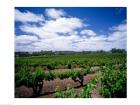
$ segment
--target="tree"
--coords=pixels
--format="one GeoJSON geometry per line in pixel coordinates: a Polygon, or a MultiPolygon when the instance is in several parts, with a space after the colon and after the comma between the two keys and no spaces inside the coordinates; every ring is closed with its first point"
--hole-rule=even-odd
{"type": "Polygon", "coordinates": [[[110,51],[110,52],[115,53],[125,53],[126,52],[125,49],[120,49],[112,48],[110,51]]]}

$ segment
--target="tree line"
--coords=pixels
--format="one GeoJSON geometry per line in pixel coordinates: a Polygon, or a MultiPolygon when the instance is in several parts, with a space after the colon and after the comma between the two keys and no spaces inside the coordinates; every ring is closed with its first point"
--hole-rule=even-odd
{"type": "Polygon", "coordinates": [[[124,49],[119,49],[113,48],[109,51],[100,50],[96,51],[82,51],[78,52],[74,51],[42,51],[44,50],[31,52],[25,51],[16,51],[15,53],[15,57],[23,57],[38,56],[53,55],[65,55],[80,54],[87,54],[102,53],[108,53],[106,52],[113,53],[126,53],[126,50],[124,49]]]}

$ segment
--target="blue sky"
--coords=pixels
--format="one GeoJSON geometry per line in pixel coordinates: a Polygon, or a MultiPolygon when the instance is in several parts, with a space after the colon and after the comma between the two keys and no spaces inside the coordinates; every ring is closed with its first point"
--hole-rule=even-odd
{"type": "Polygon", "coordinates": [[[64,7],[60,8],[52,7],[48,8],[44,7],[19,7],[15,8],[15,50],[18,51],[38,51],[42,50],[63,51],[67,50],[68,51],[86,51],[105,50],[109,50],[112,48],[117,48],[126,49],[126,8],[124,7],[64,7]]]}

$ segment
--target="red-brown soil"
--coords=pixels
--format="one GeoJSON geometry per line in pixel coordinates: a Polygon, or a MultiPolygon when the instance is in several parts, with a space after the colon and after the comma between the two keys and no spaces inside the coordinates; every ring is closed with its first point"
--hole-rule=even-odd
{"type": "MultiPolygon", "coordinates": [[[[56,87],[58,87],[62,90],[66,90],[65,89],[67,86],[75,88],[76,92],[79,92],[77,93],[81,92],[82,88],[83,89],[78,82],[75,82],[70,78],[66,79],[62,79],[64,80],[56,79],[52,81],[44,81],[44,83],[41,95],[40,94],[39,98],[51,98],[55,97],[53,95],[55,92],[56,87]]],[[[19,86],[21,87],[17,87],[15,90],[16,94],[18,94],[18,96],[23,97],[30,97],[34,94],[33,93],[31,88],[27,88],[26,86],[19,86]]],[[[101,96],[100,97],[98,90],[99,86],[98,83],[96,87],[92,92],[92,97],[96,98],[100,98],[101,96]]],[[[96,74],[89,74],[85,76],[84,79],[84,85],[86,85],[90,80],[92,78],[96,76],[96,74]]],[[[100,68],[98,67],[91,67],[92,70],[96,70],[100,68]]],[[[47,73],[47,70],[46,71],[47,73]]]]}
{"type": "MultiPolygon", "coordinates": [[[[44,81],[43,89],[41,94],[44,94],[44,96],[39,96],[42,97],[51,97],[49,98],[53,97],[53,94],[56,88],[57,87],[58,87],[62,90],[63,90],[68,86],[73,87],[77,87],[77,90],[78,91],[82,89],[82,87],[80,87],[78,89],[78,85],[79,86],[81,85],[77,82],[75,82],[70,78],[62,80],[59,79],[56,79],[52,81],[44,81]]],[[[32,89],[30,88],[28,88],[24,86],[21,86],[15,89],[16,93],[18,93],[20,96],[25,97],[31,97],[32,95],[32,89]]],[[[84,85],[85,85],[89,82],[91,78],[95,77],[95,74],[90,74],[84,77],[84,85]]]]}

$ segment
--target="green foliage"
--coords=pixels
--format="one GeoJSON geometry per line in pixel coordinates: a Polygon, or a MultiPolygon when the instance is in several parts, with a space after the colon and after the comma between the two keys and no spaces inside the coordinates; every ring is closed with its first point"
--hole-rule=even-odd
{"type": "Polygon", "coordinates": [[[49,73],[45,75],[45,80],[49,80],[47,81],[54,80],[55,79],[55,75],[51,72],[49,70],[49,73]]]}
{"type": "Polygon", "coordinates": [[[74,80],[75,82],[79,82],[82,86],[83,84],[85,74],[86,75],[91,73],[95,73],[94,72],[88,69],[82,69],[80,70],[68,70],[61,72],[54,72],[52,71],[53,74],[58,78],[62,79],[66,78],[70,78],[71,76],[72,80],[74,80]]]}
{"type": "Polygon", "coordinates": [[[71,69],[71,64],[68,64],[68,69],[71,69]]]}
{"type": "Polygon", "coordinates": [[[71,76],[72,80],[76,81],[74,82],[78,82],[82,85],[81,86],[83,85],[84,77],[85,76],[88,74],[94,73],[95,72],[89,69],[83,69],[79,72],[74,72],[71,76]]]}
{"type": "Polygon", "coordinates": [[[20,70],[17,71],[20,71],[15,74],[15,86],[19,86],[24,85],[29,86],[33,83],[32,82],[31,78],[32,80],[30,72],[27,65],[23,65],[24,66],[21,66],[20,70]]]}
{"type": "Polygon", "coordinates": [[[119,97],[117,98],[121,97],[125,98],[126,96],[126,65],[124,64],[120,65],[122,66],[117,65],[120,67],[116,68],[113,66],[109,65],[107,66],[106,64],[106,68],[103,69],[101,73],[101,79],[100,77],[101,85],[100,91],[101,95],[103,95],[105,97],[119,97]]]}
{"type": "Polygon", "coordinates": [[[32,76],[33,80],[38,79],[39,79],[43,80],[45,77],[45,72],[39,67],[38,67],[34,70],[36,71],[32,73],[32,76]]]}
{"type": "Polygon", "coordinates": [[[96,79],[94,78],[92,79],[91,80],[83,89],[81,93],[77,93],[74,89],[75,88],[71,88],[68,86],[65,91],[63,91],[58,88],[57,87],[54,95],[54,97],[59,98],[91,98],[91,91],[95,88],[96,84],[96,79]]]}
{"type": "MultiPolygon", "coordinates": [[[[15,58],[15,86],[17,87],[23,85],[34,88],[33,90],[36,91],[35,88],[37,86],[41,88],[41,84],[42,84],[44,79],[49,81],[58,78],[63,79],[68,78],[72,78],[75,82],[79,82],[82,86],[83,85],[84,77],[88,74],[94,73],[101,72],[101,75],[99,76],[100,80],[100,85],[101,85],[100,89],[100,93],[105,97],[126,97],[126,64],[125,66],[126,60],[126,53],[120,53],[114,52],[116,53],[107,52],[104,52],[100,53],[85,53],[66,55],[52,55],[43,54],[42,56],[38,56],[34,57],[35,56],[25,57],[19,57],[15,58]],[[95,71],[89,69],[94,66],[98,66],[99,68],[103,67],[101,70],[95,71]],[[64,69],[68,68],[68,70],[62,71],[53,70],[57,68],[60,69],[60,68],[64,68],[64,69]],[[49,69],[49,73],[45,73],[42,69],[43,68],[47,68],[49,69]],[[84,68],[80,70],[74,70],[77,68],[84,68]]],[[[81,96],[84,97],[88,97],[87,92],[88,94],[91,86],[92,88],[92,85],[90,85],[86,87],[88,91],[82,94],[81,96]]]]}
{"type": "Polygon", "coordinates": [[[33,89],[34,95],[39,95],[43,87],[43,79],[45,78],[45,74],[43,70],[39,67],[35,68],[35,71],[34,72],[30,72],[29,68],[25,65],[19,70],[20,71],[16,73],[15,78],[15,83],[16,87],[19,86],[24,85],[28,87],[31,87],[33,89]]]}
{"type": "Polygon", "coordinates": [[[50,81],[50,80],[54,80],[55,78],[66,79],[64,78],[69,78],[71,77],[72,79],[75,78],[75,82],[77,82],[76,79],[78,78],[79,83],[82,85],[83,85],[83,80],[84,76],[88,73],[89,73],[91,72],[87,69],[77,70],[68,70],[61,72],[53,71],[49,71],[49,73],[45,74],[45,72],[41,69],[43,68],[37,67],[35,68],[34,71],[31,72],[26,64],[26,66],[25,66],[24,64],[24,66],[20,68],[19,72],[17,72],[15,76],[17,77],[15,77],[16,81],[16,86],[24,85],[28,87],[31,87],[33,89],[34,95],[39,95],[43,87],[43,81],[44,79],[50,81]]]}
{"type": "Polygon", "coordinates": [[[55,68],[56,67],[52,64],[48,64],[47,67],[49,70],[54,70],[55,68]]]}
{"type": "Polygon", "coordinates": [[[56,90],[55,95],[54,93],[55,98],[74,98],[78,97],[75,90],[72,88],[71,88],[68,86],[65,91],[62,91],[58,88],[56,88],[56,90]]]}
{"type": "Polygon", "coordinates": [[[85,98],[91,98],[91,94],[92,90],[96,87],[96,78],[92,78],[90,82],[86,85],[80,94],[80,96],[78,97],[85,98]]]}
{"type": "Polygon", "coordinates": [[[69,64],[69,68],[70,68],[70,64],[72,69],[72,65],[79,66],[81,68],[85,68],[98,65],[99,66],[101,66],[107,64],[116,64],[117,62],[121,63],[126,62],[126,53],[110,53],[105,52],[103,53],[99,53],[87,54],[83,54],[67,55],[49,55],[41,56],[31,57],[33,56],[29,57],[20,57],[15,59],[15,65],[22,65],[28,63],[33,66],[34,65],[39,66],[43,66],[41,65],[45,66],[46,65],[48,69],[52,70],[56,68],[58,64],[64,66],[68,67],[68,63],[69,64]]]}
{"type": "Polygon", "coordinates": [[[82,69],[80,70],[72,70],[58,71],[57,70],[53,71],[48,71],[50,72],[45,75],[45,80],[49,80],[47,81],[53,80],[57,78],[60,78],[62,80],[66,78],[70,78],[71,76],[72,80],[76,81],[74,82],[79,82],[82,86],[83,84],[84,76],[91,73],[93,73],[95,72],[88,69],[82,69]]]}

